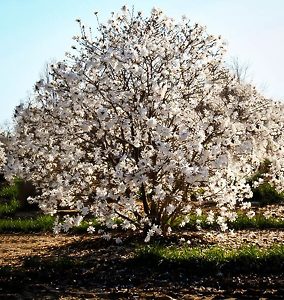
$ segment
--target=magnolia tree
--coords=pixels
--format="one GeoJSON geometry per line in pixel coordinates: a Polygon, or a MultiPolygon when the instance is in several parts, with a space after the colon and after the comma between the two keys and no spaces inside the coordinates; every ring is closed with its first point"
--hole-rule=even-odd
{"type": "MultiPolygon", "coordinates": [[[[236,207],[245,209],[250,207],[246,199],[252,196],[251,188],[245,180],[254,173],[264,158],[270,158],[275,176],[267,175],[279,188],[283,187],[283,149],[281,136],[283,124],[283,106],[264,98],[250,85],[241,84],[225,67],[223,62],[224,46],[220,38],[207,34],[204,27],[190,23],[185,17],[178,23],[164,15],[159,9],[153,9],[149,17],[144,17],[141,12],[134,14],[124,7],[118,15],[113,14],[106,25],[99,24],[97,37],[87,33],[80,20],[81,35],[73,38],[77,43],[74,53],[52,67],[50,82],[41,81],[36,84],[34,99],[25,105],[17,114],[14,133],[10,140],[9,161],[6,170],[7,178],[17,175],[34,182],[41,194],[33,199],[45,212],[54,214],[63,209],[69,208],[74,212],[60,219],[55,226],[55,231],[66,230],[82,221],[84,217],[94,216],[108,228],[122,227],[127,230],[144,232],[146,241],[156,234],[169,234],[173,224],[186,225],[189,214],[205,215],[208,223],[217,222],[223,231],[227,229],[226,221],[236,219],[236,207]]],[[[89,232],[95,230],[90,223],[89,232]]]]}

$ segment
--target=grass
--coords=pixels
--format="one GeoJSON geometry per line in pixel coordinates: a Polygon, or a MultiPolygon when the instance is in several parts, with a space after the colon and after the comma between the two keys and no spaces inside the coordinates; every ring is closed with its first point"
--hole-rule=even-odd
{"type": "Polygon", "coordinates": [[[94,218],[91,220],[86,220],[82,221],[82,222],[79,226],[72,228],[71,232],[78,234],[85,233],[87,232],[87,228],[91,225],[89,224],[91,221],[91,224],[96,230],[105,228],[97,221],[98,220],[94,218]]]}
{"type": "Polygon", "coordinates": [[[12,200],[12,199],[16,201],[16,199],[17,201],[19,196],[20,190],[19,186],[22,181],[20,179],[16,178],[15,178],[12,183],[8,184],[5,184],[5,185],[1,187],[0,192],[0,198],[3,198],[12,200]]]}
{"type": "MultiPolygon", "coordinates": [[[[20,204],[16,197],[18,190],[18,184],[16,180],[12,185],[3,187],[0,191],[0,197],[4,197],[11,199],[2,204],[0,201],[0,233],[17,232],[15,233],[41,232],[52,231],[54,218],[49,216],[43,215],[31,218],[16,218],[15,213],[21,210],[20,204]]],[[[235,221],[228,224],[230,229],[240,230],[245,229],[284,229],[284,219],[276,218],[267,218],[260,214],[258,214],[252,218],[247,217],[244,213],[239,213],[238,217],[235,221]]],[[[191,215],[184,229],[189,230],[197,230],[197,221],[200,221],[199,226],[204,229],[220,229],[217,223],[209,224],[206,221],[206,216],[204,215],[199,216],[191,215]]],[[[80,226],[73,228],[71,232],[79,234],[86,232],[89,225],[89,221],[92,221],[92,225],[97,229],[100,229],[104,227],[99,222],[94,219],[90,220],[84,220],[80,226]]],[[[178,228],[178,222],[172,227],[178,228]]],[[[118,219],[116,223],[120,223],[118,219]]]]}
{"type": "Polygon", "coordinates": [[[18,194],[18,188],[17,184],[13,183],[15,184],[4,186],[0,191],[0,197],[16,197],[18,194]]]}
{"type": "MultiPolygon", "coordinates": [[[[42,215],[32,218],[10,218],[0,219],[0,233],[28,233],[49,232],[53,232],[53,226],[55,218],[49,215],[42,215]]],[[[79,226],[75,227],[70,230],[71,233],[78,234],[86,233],[89,225],[89,221],[87,220],[82,222],[79,226]]],[[[101,229],[102,227],[94,218],[91,225],[97,229],[101,229]]]]}
{"type": "MultiPolygon", "coordinates": [[[[0,233],[18,233],[41,232],[52,232],[53,227],[54,217],[47,215],[41,215],[36,217],[30,218],[6,218],[0,219],[0,233]]],[[[240,214],[236,221],[229,223],[229,228],[237,230],[254,229],[284,229],[284,220],[277,218],[266,218],[262,215],[257,215],[252,218],[248,218],[245,214],[240,214]]],[[[8,205],[0,205],[0,216],[4,214],[8,215],[9,213],[13,214],[13,213],[17,208],[17,202],[12,202],[8,205]]],[[[89,220],[84,220],[78,227],[74,227],[71,231],[71,233],[81,234],[86,233],[89,225],[89,220]]],[[[206,218],[201,216],[197,218],[201,220],[200,228],[207,229],[218,229],[217,223],[210,225],[206,222],[206,218]]],[[[184,229],[189,230],[196,230],[196,224],[197,216],[191,216],[190,220],[187,224],[184,229]]],[[[97,229],[101,229],[104,227],[95,219],[91,219],[92,226],[97,229]]]]}
{"type": "Polygon", "coordinates": [[[18,200],[17,201],[18,191],[18,186],[16,182],[16,180],[13,184],[4,186],[0,189],[0,198],[4,198],[7,200],[3,203],[0,202],[0,216],[11,216],[20,208],[20,204],[18,200]]]}
{"type": "Polygon", "coordinates": [[[54,220],[54,217],[47,215],[43,215],[35,218],[23,218],[11,219],[13,218],[5,219],[0,219],[0,233],[26,233],[45,232],[52,231],[53,224],[54,220]]]}
{"type": "Polygon", "coordinates": [[[181,267],[191,273],[206,273],[227,272],[231,273],[246,272],[283,272],[284,264],[284,244],[279,244],[275,245],[271,248],[265,249],[254,246],[248,246],[237,249],[224,249],[218,246],[212,246],[207,248],[183,246],[182,247],[172,246],[165,247],[164,245],[155,244],[153,245],[143,246],[138,248],[136,252],[136,261],[158,267],[168,266],[166,267],[181,267]]]}
{"type": "MultiPolygon", "coordinates": [[[[149,245],[132,245],[134,256],[125,262],[125,267],[133,268],[133,264],[138,270],[144,268],[162,273],[171,271],[191,275],[210,275],[214,274],[219,276],[228,275],[251,273],[266,274],[279,273],[283,272],[284,266],[284,244],[276,244],[270,248],[260,248],[256,246],[246,246],[239,249],[225,249],[219,246],[213,246],[205,247],[199,246],[195,247],[170,245],[169,247],[158,243],[149,245]]],[[[92,262],[81,257],[70,257],[67,255],[60,255],[62,256],[44,257],[35,256],[26,258],[23,263],[23,268],[36,269],[47,272],[56,270],[56,272],[68,270],[70,271],[75,268],[92,268],[92,262]]],[[[8,270],[0,268],[0,272],[6,273],[8,270]]]]}
{"type": "MultiPolygon", "coordinates": [[[[284,244],[275,244],[269,248],[262,248],[255,246],[247,246],[237,249],[229,249],[218,246],[202,246],[190,247],[187,245],[179,246],[175,245],[167,246],[163,244],[154,243],[149,245],[131,244],[133,256],[131,255],[129,259],[117,262],[123,264],[118,268],[133,268],[133,265],[139,271],[145,270],[159,274],[165,274],[171,272],[174,274],[182,274],[190,276],[203,275],[211,275],[220,276],[252,273],[263,274],[278,274],[284,271],[284,244]]],[[[25,274],[27,269],[31,271],[39,270],[41,274],[66,272],[72,272],[81,268],[86,269],[93,269],[93,261],[80,256],[71,256],[64,254],[45,257],[35,256],[28,257],[23,261],[22,270],[25,274]]],[[[13,271],[13,268],[7,268],[7,265],[0,268],[0,275],[6,275],[13,271]]],[[[110,266],[113,266],[110,260],[110,266]]]]}
{"type": "Polygon", "coordinates": [[[0,192],[0,197],[17,198],[18,198],[20,191],[20,185],[23,181],[22,179],[15,177],[12,182],[8,183],[5,183],[5,185],[1,187],[0,192]]]}
{"type": "Polygon", "coordinates": [[[0,216],[11,216],[15,214],[15,213],[20,207],[19,201],[15,199],[12,199],[11,201],[4,203],[0,203],[0,216]]]}
{"type": "Polygon", "coordinates": [[[239,230],[246,229],[283,229],[284,227],[284,219],[277,218],[273,218],[271,217],[267,218],[261,214],[257,214],[257,215],[251,218],[248,217],[244,214],[239,214],[237,219],[233,222],[229,224],[229,227],[233,229],[239,230]]]}
{"type": "MultiPolygon", "coordinates": [[[[261,214],[256,214],[254,217],[250,218],[244,213],[239,213],[238,218],[234,221],[228,223],[229,228],[237,230],[252,229],[284,229],[284,219],[276,218],[271,217],[267,218],[261,214]]],[[[195,215],[191,215],[189,221],[184,227],[188,230],[197,230],[197,225],[196,221],[200,219],[200,224],[201,228],[206,229],[218,229],[219,227],[217,223],[209,224],[206,221],[206,216],[204,215],[198,217],[195,215]]]]}
{"type": "Polygon", "coordinates": [[[0,217],[5,216],[12,216],[21,208],[20,203],[18,199],[19,193],[19,179],[15,179],[12,184],[3,186],[0,190],[0,217]],[[1,203],[1,198],[5,198],[5,201],[1,203]]]}

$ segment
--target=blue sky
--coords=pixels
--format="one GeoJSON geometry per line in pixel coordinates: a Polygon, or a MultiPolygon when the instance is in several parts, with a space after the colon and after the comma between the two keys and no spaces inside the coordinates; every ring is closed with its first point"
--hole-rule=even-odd
{"type": "Polygon", "coordinates": [[[46,62],[62,59],[73,43],[72,36],[80,32],[77,24],[75,18],[81,18],[83,22],[95,28],[96,24],[93,12],[98,10],[101,21],[106,21],[111,11],[116,11],[125,4],[138,10],[142,10],[147,14],[153,6],[163,9],[168,16],[178,19],[184,14],[188,16],[193,22],[199,22],[207,27],[207,31],[212,34],[221,34],[228,43],[228,57],[238,57],[240,62],[248,64],[252,80],[267,96],[277,99],[284,99],[284,74],[284,0],[278,0],[159,0],[155,1],[81,0],[0,0],[0,89],[0,124],[10,121],[14,107],[27,98],[32,89],[33,85],[38,79],[46,62]]]}

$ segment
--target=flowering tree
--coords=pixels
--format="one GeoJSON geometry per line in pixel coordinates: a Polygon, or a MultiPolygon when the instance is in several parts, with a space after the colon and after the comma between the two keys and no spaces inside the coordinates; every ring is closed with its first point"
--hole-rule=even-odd
{"type": "MultiPolygon", "coordinates": [[[[10,147],[7,177],[17,175],[32,181],[41,190],[41,195],[30,200],[36,201],[45,212],[52,213],[67,207],[76,211],[76,215],[66,217],[54,227],[56,231],[65,230],[80,223],[85,216],[93,215],[110,228],[116,228],[118,218],[122,228],[137,231],[144,231],[148,242],[152,235],[170,233],[172,225],[179,220],[181,226],[186,224],[189,213],[206,214],[209,224],[216,220],[223,230],[227,229],[226,221],[236,219],[236,206],[246,208],[250,206],[244,199],[252,197],[251,187],[245,181],[258,167],[265,157],[273,158],[275,151],[281,152],[281,117],[283,126],[283,106],[264,98],[252,87],[241,83],[224,67],[223,60],[224,46],[221,39],[207,34],[204,27],[197,24],[193,25],[185,18],[178,24],[157,9],[153,9],[149,17],[143,17],[139,11],[136,16],[124,7],[118,15],[113,14],[106,25],[99,24],[99,35],[94,38],[87,34],[80,20],[81,35],[74,37],[78,44],[75,54],[67,54],[67,59],[53,66],[50,82],[41,81],[36,84],[34,100],[28,103],[18,112],[14,134],[11,138],[11,145],[17,142],[18,148],[10,147]],[[203,209],[209,201],[215,209],[203,209]]],[[[278,182],[279,187],[283,186],[282,166],[283,162],[278,154],[274,170],[279,176],[269,178],[278,182]]]]}

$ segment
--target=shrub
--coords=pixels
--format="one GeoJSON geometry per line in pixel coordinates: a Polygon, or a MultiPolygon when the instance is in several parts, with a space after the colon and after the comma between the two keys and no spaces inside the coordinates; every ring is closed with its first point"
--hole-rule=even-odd
{"type": "Polygon", "coordinates": [[[266,177],[270,173],[271,163],[268,159],[265,159],[263,163],[261,163],[256,173],[251,177],[249,181],[248,181],[251,186],[255,185],[252,189],[253,195],[251,199],[252,202],[256,202],[260,204],[262,206],[272,204],[278,204],[282,202],[284,202],[284,196],[283,192],[281,192],[277,191],[275,187],[269,183],[266,177]],[[256,185],[254,184],[257,183],[256,185]]]}
{"type": "Polygon", "coordinates": [[[17,210],[25,211],[29,211],[38,209],[38,205],[34,204],[31,204],[27,201],[28,197],[36,195],[36,191],[34,186],[29,182],[27,182],[19,178],[14,178],[10,183],[6,182],[2,187],[0,191],[0,199],[2,199],[3,205],[6,207],[10,207],[10,206],[15,208],[14,212],[17,210]]]}
{"type": "Polygon", "coordinates": [[[253,189],[253,196],[250,200],[254,202],[260,202],[258,203],[262,206],[273,204],[277,204],[282,203],[284,202],[284,196],[283,192],[278,192],[272,185],[267,182],[266,182],[253,189]]]}
{"type": "Polygon", "coordinates": [[[15,184],[17,191],[17,198],[20,204],[22,210],[27,210],[27,211],[31,210],[35,210],[38,209],[38,205],[29,203],[28,200],[29,197],[34,197],[39,194],[36,189],[34,185],[29,181],[26,181],[22,179],[16,178],[15,180],[15,184]]]}
{"type": "Polygon", "coordinates": [[[52,80],[48,82],[40,81],[35,85],[34,100],[17,112],[15,130],[10,142],[9,161],[6,171],[7,177],[17,175],[30,181],[42,190],[42,195],[33,198],[45,212],[55,214],[60,208],[67,207],[78,212],[77,216],[68,216],[54,228],[65,231],[81,222],[85,216],[93,215],[109,228],[116,228],[118,217],[122,228],[145,232],[145,241],[149,241],[152,235],[170,233],[172,224],[182,218],[181,226],[186,224],[189,211],[201,215],[203,204],[210,200],[217,208],[216,212],[208,211],[208,220],[217,222],[223,231],[227,229],[226,221],[236,219],[235,207],[249,207],[244,200],[252,196],[251,188],[245,178],[253,174],[265,157],[271,157],[273,175],[270,179],[281,189],[283,160],[282,149],[283,105],[264,98],[252,86],[241,83],[232,75],[223,62],[224,45],[221,39],[208,34],[202,26],[190,23],[186,18],[178,23],[164,15],[159,9],[153,9],[149,17],[143,17],[141,11],[134,15],[124,6],[120,13],[112,16],[106,25],[99,24],[97,37],[88,36],[80,20],[81,36],[73,37],[78,44],[72,48],[77,52],[67,55],[68,59],[53,65],[51,73],[52,80]]]}

